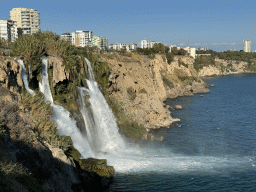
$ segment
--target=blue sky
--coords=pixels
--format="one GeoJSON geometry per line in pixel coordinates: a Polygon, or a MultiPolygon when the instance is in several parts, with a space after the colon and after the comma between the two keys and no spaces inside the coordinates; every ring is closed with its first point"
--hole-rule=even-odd
{"type": "Polygon", "coordinates": [[[109,43],[129,43],[133,42],[138,43],[143,39],[160,42],[166,45],[174,44],[185,48],[188,44],[192,47],[206,47],[218,51],[224,51],[230,49],[234,49],[239,50],[243,49],[243,39],[250,39],[251,43],[252,51],[256,50],[256,30],[255,26],[256,10],[256,0],[82,0],[76,0],[72,1],[68,0],[7,0],[0,0],[0,19],[9,19],[9,12],[12,8],[23,7],[35,9],[40,12],[41,26],[41,31],[50,30],[59,34],[66,32],[73,32],[77,30],[92,30],[94,35],[100,35],[108,38],[109,43]]]}

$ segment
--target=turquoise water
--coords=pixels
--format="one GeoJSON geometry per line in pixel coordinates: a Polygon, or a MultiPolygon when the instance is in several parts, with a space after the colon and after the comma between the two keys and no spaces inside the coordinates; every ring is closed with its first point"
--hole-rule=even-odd
{"type": "Polygon", "coordinates": [[[124,156],[124,159],[119,159],[123,164],[114,166],[118,167],[114,178],[114,182],[109,191],[218,191],[256,191],[256,82],[256,74],[250,74],[248,75],[237,75],[209,78],[205,78],[204,81],[210,84],[215,84],[215,87],[210,87],[211,93],[205,94],[202,98],[199,93],[191,97],[182,97],[172,100],[167,100],[165,103],[171,106],[178,104],[183,106],[183,110],[171,110],[173,118],[180,118],[181,122],[170,127],[151,132],[156,136],[164,136],[165,140],[162,143],[157,141],[153,142],[140,144],[137,153],[131,152],[131,156],[124,156]],[[132,161],[136,168],[132,170],[121,170],[125,161],[129,165],[132,161]]]}

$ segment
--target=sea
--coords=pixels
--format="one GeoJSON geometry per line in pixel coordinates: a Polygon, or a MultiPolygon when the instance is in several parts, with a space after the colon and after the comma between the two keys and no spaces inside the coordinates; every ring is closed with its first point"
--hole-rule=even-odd
{"type": "MultiPolygon", "coordinates": [[[[209,84],[214,84],[216,87],[209,87],[211,93],[203,94],[196,94],[190,97],[179,97],[175,99],[168,99],[165,103],[171,106],[180,105],[184,108],[180,110],[171,109],[172,117],[180,119],[182,121],[171,126],[152,131],[151,132],[155,137],[162,136],[166,139],[162,141],[150,141],[137,144],[132,144],[131,150],[127,150],[126,154],[120,156],[114,160],[115,173],[112,185],[107,191],[144,192],[176,191],[183,192],[252,192],[256,191],[256,74],[237,74],[235,75],[203,78],[203,80],[209,84]]],[[[109,163],[112,164],[111,157],[109,163]]]]}

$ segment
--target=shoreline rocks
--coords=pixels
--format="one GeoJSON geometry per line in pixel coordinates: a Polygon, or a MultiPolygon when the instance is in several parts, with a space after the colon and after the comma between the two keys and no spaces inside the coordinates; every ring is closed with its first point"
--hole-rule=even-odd
{"type": "Polygon", "coordinates": [[[181,105],[175,105],[175,109],[179,110],[183,108],[182,107],[181,105]]]}

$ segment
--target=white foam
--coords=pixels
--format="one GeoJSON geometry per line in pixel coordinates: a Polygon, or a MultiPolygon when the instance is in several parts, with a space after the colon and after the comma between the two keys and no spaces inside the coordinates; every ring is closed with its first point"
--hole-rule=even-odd
{"type": "Polygon", "coordinates": [[[34,96],[35,94],[35,93],[31,88],[30,90],[29,85],[28,83],[26,70],[25,66],[23,62],[23,60],[19,59],[17,60],[20,65],[22,66],[22,70],[21,74],[22,78],[25,88],[30,94],[34,96]]]}
{"type": "Polygon", "coordinates": [[[58,131],[59,131],[59,134],[63,135],[70,136],[73,142],[74,147],[80,152],[83,158],[92,157],[94,157],[94,155],[90,148],[89,144],[86,138],[82,135],[80,131],[76,125],[76,122],[72,119],[70,118],[69,113],[69,112],[62,107],[63,106],[54,105],[52,96],[49,85],[48,78],[47,68],[48,62],[46,57],[44,57],[42,63],[43,67],[42,78],[42,85],[40,82],[39,85],[40,91],[44,94],[45,98],[46,101],[50,102],[52,107],[53,107],[54,113],[53,118],[56,122],[58,131]]]}

